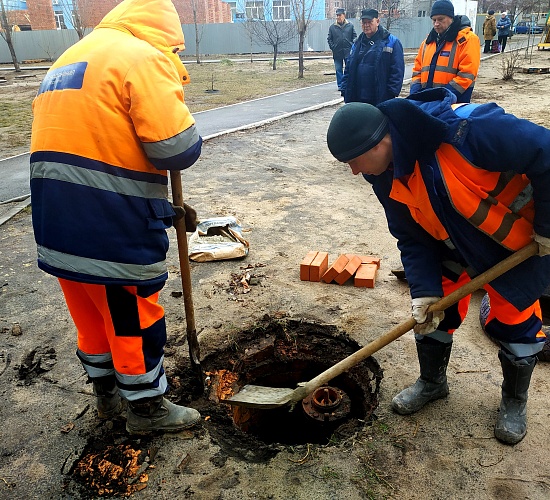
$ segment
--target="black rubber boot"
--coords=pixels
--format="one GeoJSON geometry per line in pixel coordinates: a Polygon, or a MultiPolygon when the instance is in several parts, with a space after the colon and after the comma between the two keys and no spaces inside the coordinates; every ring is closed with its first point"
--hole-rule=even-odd
{"type": "Polygon", "coordinates": [[[92,379],[93,387],[93,392],[97,399],[97,405],[98,417],[101,419],[110,419],[119,415],[123,408],[122,400],[117,388],[115,376],[110,376],[92,379]]]}
{"type": "Polygon", "coordinates": [[[200,421],[200,413],[194,409],[176,405],[167,400],[162,395],[154,398],[147,398],[128,402],[127,420],[126,429],[131,434],[146,434],[153,431],[170,432],[177,432],[191,427],[200,421]]]}
{"type": "Polygon", "coordinates": [[[392,409],[399,414],[404,415],[415,413],[429,402],[446,397],[450,393],[447,382],[446,371],[449,360],[452,347],[452,343],[443,343],[427,338],[416,342],[418,356],[420,367],[420,376],[413,385],[405,389],[393,398],[391,405],[392,409]]]}
{"type": "Polygon", "coordinates": [[[512,355],[505,353],[501,348],[499,355],[504,379],[502,385],[502,399],[500,404],[499,413],[494,431],[495,437],[500,441],[507,444],[515,444],[521,441],[527,433],[527,408],[528,390],[532,374],[537,360],[534,356],[518,359],[512,355]]]}

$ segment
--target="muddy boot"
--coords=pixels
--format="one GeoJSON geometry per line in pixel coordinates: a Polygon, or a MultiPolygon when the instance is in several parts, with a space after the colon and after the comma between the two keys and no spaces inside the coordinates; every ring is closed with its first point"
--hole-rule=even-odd
{"type": "Polygon", "coordinates": [[[500,441],[507,444],[515,444],[521,441],[527,433],[527,414],[526,407],[528,396],[528,390],[531,378],[536,362],[536,357],[532,356],[518,359],[514,355],[506,353],[501,349],[498,354],[501,363],[503,375],[502,392],[502,399],[500,404],[499,413],[494,431],[495,437],[500,441]]]}
{"type": "Polygon", "coordinates": [[[121,412],[123,407],[121,398],[116,385],[116,380],[114,376],[109,376],[92,379],[93,385],[93,391],[97,399],[97,405],[98,417],[101,419],[110,419],[118,416],[121,412]]]}
{"type": "Polygon", "coordinates": [[[399,414],[404,415],[412,414],[416,412],[429,402],[446,397],[449,392],[447,381],[446,372],[447,366],[449,361],[452,343],[445,343],[424,337],[424,339],[416,342],[418,356],[420,367],[420,376],[413,385],[405,389],[393,398],[391,405],[392,409],[399,414]]]}
{"type": "Polygon", "coordinates": [[[146,398],[128,402],[127,420],[126,429],[130,434],[146,434],[153,431],[172,432],[177,432],[191,427],[200,421],[200,413],[194,409],[176,405],[167,400],[162,396],[151,398],[146,398]]]}

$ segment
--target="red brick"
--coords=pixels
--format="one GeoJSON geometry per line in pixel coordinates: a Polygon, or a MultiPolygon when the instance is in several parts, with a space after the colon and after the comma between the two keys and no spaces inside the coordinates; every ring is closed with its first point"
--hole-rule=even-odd
{"type": "Polygon", "coordinates": [[[378,268],[376,264],[361,264],[356,273],[354,281],[354,286],[361,287],[374,288],[376,276],[376,273],[378,268]]]}
{"type": "Polygon", "coordinates": [[[353,255],[349,260],[342,272],[337,275],[334,279],[339,285],[343,285],[345,283],[354,275],[358,268],[362,265],[360,256],[353,255]]]}
{"type": "Polygon", "coordinates": [[[327,270],[328,264],[328,252],[318,252],[316,256],[312,262],[310,266],[310,281],[318,282],[327,270]]]}
{"type": "Polygon", "coordinates": [[[317,251],[309,251],[304,258],[300,264],[300,280],[305,281],[310,281],[310,266],[318,253],[317,251]]]}
{"type": "MultiPolygon", "coordinates": [[[[371,255],[358,255],[358,256],[361,260],[362,265],[363,264],[376,264],[378,269],[380,268],[380,262],[382,260],[378,257],[371,255]]],[[[346,254],[350,259],[355,254],[346,254]]]]}
{"type": "Polygon", "coordinates": [[[350,259],[345,255],[341,254],[326,272],[321,279],[327,283],[329,283],[334,280],[334,278],[343,271],[350,259]]]}

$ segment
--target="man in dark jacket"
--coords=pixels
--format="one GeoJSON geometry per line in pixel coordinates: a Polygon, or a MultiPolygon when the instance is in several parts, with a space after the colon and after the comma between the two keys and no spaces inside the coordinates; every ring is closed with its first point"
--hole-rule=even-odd
{"type": "Polygon", "coordinates": [[[336,74],[338,90],[341,90],[341,83],[344,71],[344,65],[350,51],[351,47],[357,36],[354,26],[345,18],[345,10],[339,7],[336,11],[337,20],[334,24],[330,26],[327,39],[328,44],[333,54],[334,65],[336,74]]]}
{"type": "Polygon", "coordinates": [[[404,75],[404,60],[402,43],[397,38],[380,25],[378,11],[374,9],[362,10],[362,31],[353,46],[347,61],[346,68],[341,87],[341,92],[345,102],[363,102],[375,105],[399,95],[402,87],[404,75]]]}
{"type": "Polygon", "coordinates": [[[550,221],[548,209],[550,202],[550,130],[508,114],[494,103],[456,105],[456,96],[445,88],[422,91],[403,99],[392,99],[376,107],[361,103],[346,104],[335,113],[328,130],[327,140],[330,151],[338,160],[349,164],[354,175],[361,173],[370,182],[385,211],[390,231],[396,238],[410,289],[420,375],[416,382],[393,398],[392,409],[401,415],[413,414],[431,401],[446,397],[449,392],[446,373],[452,346],[453,332],[459,328],[467,313],[470,296],[441,312],[428,313],[429,306],[534,240],[538,243],[539,253],[484,286],[491,300],[491,310],[484,329],[500,346],[498,355],[503,372],[502,397],[494,432],[497,439],[508,444],[517,444],[527,433],[526,409],[528,390],[537,355],[544,347],[546,336],[542,329],[542,317],[539,299],[550,281],[550,221]]]}

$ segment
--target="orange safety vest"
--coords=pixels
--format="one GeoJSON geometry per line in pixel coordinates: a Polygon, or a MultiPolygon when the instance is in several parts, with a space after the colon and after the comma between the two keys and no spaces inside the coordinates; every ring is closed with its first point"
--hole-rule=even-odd
{"type": "MultiPolygon", "coordinates": [[[[458,150],[448,143],[443,143],[436,152],[436,161],[452,206],[473,225],[509,250],[518,250],[531,242],[533,230],[534,204],[532,197],[532,189],[529,179],[524,175],[511,172],[491,172],[477,167],[467,160],[458,150]]],[[[447,232],[434,212],[417,162],[413,172],[406,182],[400,179],[394,179],[390,196],[394,200],[406,204],[414,220],[436,239],[444,241],[449,238],[447,232]]]]}
{"type": "MultiPolygon", "coordinates": [[[[480,60],[480,48],[479,37],[468,27],[459,31],[455,40],[446,42],[437,56],[431,89],[448,85],[461,94],[474,85],[479,70],[480,60]]],[[[427,87],[432,63],[437,47],[435,42],[427,44],[424,39],[416,57],[412,74],[411,85],[420,83],[423,89],[427,87]]]]}

